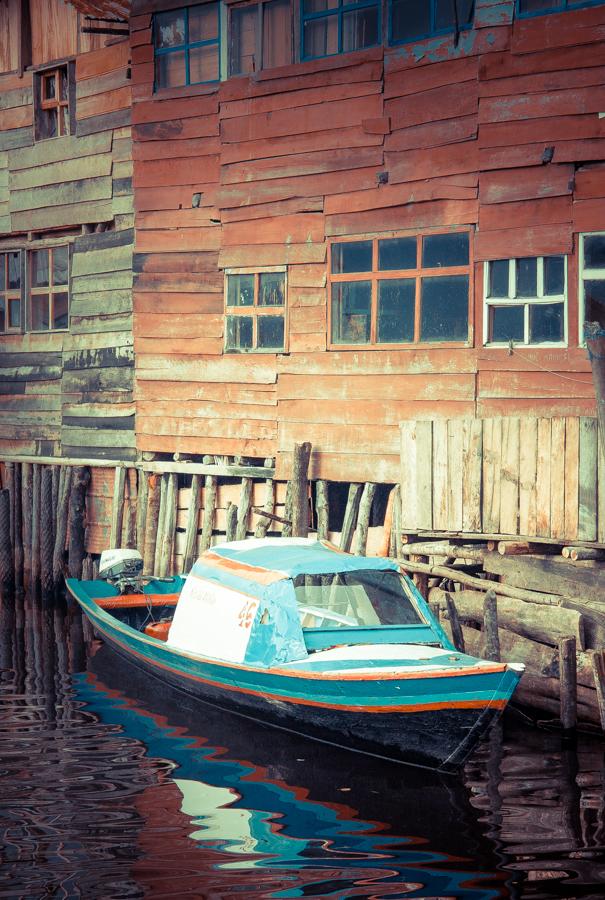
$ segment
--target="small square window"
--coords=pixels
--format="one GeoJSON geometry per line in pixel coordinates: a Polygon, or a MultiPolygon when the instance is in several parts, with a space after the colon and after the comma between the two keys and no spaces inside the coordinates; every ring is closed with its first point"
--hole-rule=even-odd
{"type": "Polygon", "coordinates": [[[485,287],[484,338],[485,344],[523,344],[535,346],[542,345],[564,345],[566,341],[566,260],[563,255],[544,257],[531,257],[491,261],[485,264],[484,277],[485,287]]]}
{"type": "Polygon", "coordinates": [[[596,322],[605,330],[605,232],[581,235],[579,247],[580,289],[580,344],[584,339],[583,330],[585,322],[596,322]]]}
{"type": "Polygon", "coordinates": [[[382,26],[381,22],[382,4],[377,0],[359,0],[355,2],[348,0],[302,0],[302,59],[320,58],[375,46],[380,43],[382,26]]]}
{"type": "Polygon", "coordinates": [[[220,11],[218,1],[155,14],[153,27],[154,43],[155,89],[217,82],[220,77],[220,11]]]}
{"type": "Polygon", "coordinates": [[[64,330],[69,329],[69,248],[66,244],[33,250],[28,253],[28,330],[35,331],[64,330]]]}
{"type": "Polygon", "coordinates": [[[72,133],[72,124],[75,113],[70,88],[70,84],[73,78],[73,64],[68,64],[35,73],[34,80],[34,107],[35,137],[37,141],[63,136],[72,133]]]}
{"type": "Polygon", "coordinates": [[[285,271],[269,271],[265,272],[226,273],[226,315],[225,348],[226,352],[282,352],[285,348],[285,335],[286,275],[285,271]]]}
{"type": "Polygon", "coordinates": [[[22,324],[21,320],[22,298],[22,282],[21,267],[22,255],[21,251],[14,251],[4,252],[0,251],[0,333],[17,332],[21,330],[22,324]]]}

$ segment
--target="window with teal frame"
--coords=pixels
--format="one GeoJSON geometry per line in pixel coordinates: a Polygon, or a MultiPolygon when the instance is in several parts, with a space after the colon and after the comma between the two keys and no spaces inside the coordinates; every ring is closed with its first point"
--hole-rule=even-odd
{"type": "Polygon", "coordinates": [[[380,0],[307,0],[301,0],[301,21],[302,39],[301,58],[305,60],[321,58],[376,46],[382,42],[382,21],[380,0]]]}
{"type": "Polygon", "coordinates": [[[220,78],[220,3],[212,2],[159,13],[155,16],[153,25],[154,41],[155,89],[167,88],[217,82],[220,78]]]}
{"type": "Polygon", "coordinates": [[[530,17],[599,5],[603,3],[603,0],[516,0],[516,12],[519,17],[530,17]]]}
{"type": "Polygon", "coordinates": [[[429,37],[455,33],[472,27],[475,0],[426,0],[422,2],[415,0],[389,0],[389,44],[400,44],[425,39],[429,37]]]}

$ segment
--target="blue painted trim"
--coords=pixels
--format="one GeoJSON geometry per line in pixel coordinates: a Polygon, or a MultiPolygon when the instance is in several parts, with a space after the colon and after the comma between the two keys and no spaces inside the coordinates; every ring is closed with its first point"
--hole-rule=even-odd
{"type": "Polygon", "coordinates": [[[312,650],[326,649],[344,641],[348,644],[433,644],[437,642],[432,628],[427,625],[408,625],[404,626],[378,626],[343,628],[339,627],[333,627],[302,629],[307,649],[312,650]]]}
{"type": "Polygon", "coordinates": [[[155,61],[158,57],[167,56],[174,53],[185,52],[185,83],[181,85],[173,85],[169,87],[186,87],[199,84],[214,84],[220,82],[221,72],[221,57],[222,3],[218,0],[214,0],[217,6],[218,30],[217,38],[213,39],[191,42],[189,40],[189,12],[192,7],[185,7],[168,11],[176,13],[183,11],[185,20],[185,33],[186,39],[183,44],[164,48],[155,48],[157,15],[153,17],[152,32],[154,48],[154,93],[158,90],[157,80],[155,73],[155,61]],[[218,46],[218,77],[207,81],[191,82],[190,75],[190,50],[208,46],[218,46]]]}
{"type": "Polygon", "coordinates": [[[518,19],[527,19],[539,17],[544,15],[553,14],[595,6],[603,4],[604,0],[574,0],[562,0],[557,4],[544,9],[533,11],[527,11],[525,12],[521,10],[521,0],[515,0],[515,12],[518,19]]]}

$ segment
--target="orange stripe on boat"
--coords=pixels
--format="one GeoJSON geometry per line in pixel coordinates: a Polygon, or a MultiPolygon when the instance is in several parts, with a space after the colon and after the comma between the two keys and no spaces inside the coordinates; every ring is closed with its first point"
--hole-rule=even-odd
{"type": "Polygon", "coordinates": [[[94,598],[94,602],[101,608],[105,610],[124,608],[135,608],[139,607],[144,608],[150,606],[176,606],[179,598],[179,594],[130,594],[99,598],[94,598]]]}
{"type": "Polygon", "coordinates": [[[210,551],[205,554],[202,558],[202,562],[212,567],[226,570],[231,573],[263,585],[269,585],[288,578],[287,573],[252,565],[236,560],[221,556],[210,551]]]}

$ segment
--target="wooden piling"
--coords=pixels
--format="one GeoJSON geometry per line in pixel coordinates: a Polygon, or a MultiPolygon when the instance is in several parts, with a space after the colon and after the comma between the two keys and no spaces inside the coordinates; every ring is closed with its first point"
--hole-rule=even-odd
{"type": "Polygon", "coordinates": [[[428,605],[431,612],[438,624],[440,620],[440,605],[438,601],[430,601],[428,605]]]}
{"type": "MultiPolygon", "coordinates": [[[[261,511],[272,514],[275,506],[275,486],[273,478],[268,478],[265,482],[265,500],[261,511]]],[[[271,520],[268,516],[260,516],[256,525],[255,534],[255,538],[264,538],[269,528],[271,520]]],[[[272,459],[265,459],[265,466],[272,466],[272,459]]]]}
{"type": "Polygon", "coordinates": [[[75,466],[73,470],[69,504],[69,527],[68,562],[68,570],[70,578],[81,578],[82,564],[85,554],[85,529],[86,521],[85,512],[87,487],[90,481],[90,470],[84,466],[75,466]]]}
{"type": "Polygon", "coordinates": [[[32,522],[31,526],[32,530],[31,547],[31,585],[35,592],[38,588],[40,580],[40,501],[41,475],[41,468],[40,464],[33,464],[33,471],[32,496],[32,522]]]}
{"type": "Polygon", "coordinates": [[[148,575],[154,573],[155,557],[155,550],[157,535],[160,504],[160,476],[156,474],[150,474],[148,480],[147,512],[145,522],[144,545],[144,550],[143,555],[144,561],[143,574],[148,575]]]}
{"type": "Polygon", "coordinates": [[[159,507],[157,525],[157,532],[155,540],[155,552],[151,570],[153,574],[160,575],[160,562],[164,537],[164,533],[166,512],[166,495],[168,482],[166,472],[160,476],[159,495],[159,507]]]}
{"type": "Polygon", "coordinates": [[[0,592],[9,591],[13,582],[13,558],[11,542],[10,517],[10,494],[8,489],[2,489],[0,492],[0,592]]]}
{"type": "Polygon", "coordinates": [[[164,514],[162,518],[162,529],[160,541],[159,567],[156,571],[162,578],[173,574],[172,563],[176,524],[178,492],[178,473],[168,473],[166,477],[164,514]]]}
{"type": "Polygon", "coordinates": [[[560,707],[560,721],[564,731],[571,731],[575,729],[577,724],[577,686],[576,641],[573,636],[559,640],[560,707]]]}
{"type": "Polygon", "coordinates": [[[363,489],[363,484],[352,483],[349,488],[348,496],[341,533],[340,548],[346,552],[350,552],[351,546],[356,525],[361,496],[363,489]]]}
{"type": "Polygon", "coordinates": [[[53,553],[53,580],[56,588],[62,584],[64,571],[64,560],[68,526],[68,516],[72,477],[72,468],[68,466],[62,466],[60,475],[59,492],[57,504],[57,519],[56,532],[53,553]]]}
{"type": "Polygon", "coordinates": [[[143,558],[145,550],[145,530],[147,514],[149,475],[144,471],[137,471],[137,498],[136,521],[136,548],[143,558]]]}
{"type": "Polygon", "coordinates": [[[298,537],[307,537],[309,529],[308,475],[308,471],[312,445],[308,442],[294,445],[291,481],[292,485],[292,535],[298,537]]]}
{"type": "Polygon", "coordinates": [[[122,528],[124,509],[124,497],[126,473],[126,469],[122,466],[117,466],[114,472],[114,483],[112,507],[111,517],[110,540],[110,548],[117,548],[121,547],[122,528]]]}
{"type": "MultiPolygon", "coordinates": [[[[59,494],[59,490],[62,470],[66,467],[63,466],[56,465],[52,467],[52,505],[53,511],[57,510],[59,494]]],[[[52,531],[53,545],[56,536],[57,520],[57,515],[52,515],[52,531]]]]}
{"type": "Polygon", "coordinates": [[[23,588],[23,527],[22,504],[22,466],[18,463],[15,467],[14,492],[14,574],[15,589],[20,590],[23,588]]]}
{"type": "MultiPolygon", "coordinates": [[[[418,572],[413,574],[413,580],[415,585],[419,592],[425,600],[428,600],[429,584],[429,575],[423,572],[418,572]]],[[[428,565],[428,557],[423,555],[415,555],[410,557],[410,561],[428,565]]]]}
{"type": "Polygon", "coordinates": [[[41,473],[40,496],[40,583],[42,592],[45,596],[53,592],[53,555],[54,551],[53,522],[55,515],[55,508],[53,504],[53,467],[45,466],[41,473]]]}
{"type": "Polygon", "coordinates": [[[93,576],[93,563],[92,556],[88,553],[84,558],[82,566],[82,575],[81,577],[83,581],[87,581],[92,580],[93,576]]]}
{"type": "Polygon", "coordinates": [[[453,643],[457,650],[463,653],[465,652],[465,643],[462,629],[455,604],[450,594],[446,591],[445,596],[446,605],[452,634],[453,643]]]}
{"type": "Polygon", "coordinates": [[[355,548],[355,553],[359,555],[365,555],[366,551],[371,510],[377,486],[375,483],[367,483],[364,485],[359,507],[355,548]]]}
{"type": "Polygon", "coordinates": [[[322,479],[316,481],[316,503],[317,525],[318,540],[327,540],[329,529],[329,495],[328,482],[322,479]]]}
{"type": "Polygon", "coordinates": [[[233,541],[236,537],[237,524],[238,510],[237,505],[229,502],[226,511],[226,541],[233,541]]]}
{"type": "Polygon", "coordinates": [[[292,480],[288,480],[286,488],[286,493],[284,507],[284,519],[281,533],[283,537],[288,537],[292,536],[292,497],[293,487],[292,480]]]}
{"type": "Polygon", "coordinates": [[[14,575],[14,554],[15,532],[15,480],[14,476],[15,464],[11,462],[4,462],[5,487],[8,491],[9,503],[9,541],[11,549],[11,571],[14,575]]]}
{"type": "Polygon", "coordinates": [[[605,732],[605,650],[594,651],[592,658],[592,663],[593,673],[602,730],[605,732]]]}
{"type": "Polygon", "coordinates": [[[133,495],[133,481],[137,473],[126,470],[125,486],[124,491],[124,510],[122,524],[121,546],[125,548],[132,549],[136,549],[136,522],[137,510],[136,499],[133,495]]]}
{"type": "MultiPolygon", "coordinates": [[[[202,529],[202,533],[199,542],[198,552],[201,554],[211,546],[214,523],[217,492],[217,477],[213,475],[206,475],[204,486],[204,508],[202,529]]],[[[203,457],[203,463],[208,465],[213,462],[213,458],[207,455],[203,457]]]]}
{"type": "Polygon", "coordinates": [[[201,475],[195,473],[192,477],[191,490],[191,495],[189,505],[185,539],[185,545],[183,561],[183,572],[188,573],[191,569],[196,557],[198,538],[198,531],[199,513],[201,501],[201,475]]]}
{"type": "Polygon", "coordinates": [[[243,477],[241,484],[240,497],[238,507],[236,531],[236,540],[245,540],[247,533],[247,526],[250,509],[253,482],[251,478],[243,477]]]}
{"type": "Polygon", "coordinates": [[[27,588],[31,582],[32,566],[32,558],[31,554],[32,544],[32,507],[33,485],[33,469],[31,463],[24,463],[22,467],[21,495],[22,507],[22,520],[23,558],[23,579],[24,587],[27,588]]]}
{"type": "Polygon", "coordinates": [[[497,596],[493,590],[489,590],[486,594],[483,603],[483,620],[485,640],[485,657],[489,660],[499,662],[501,657],[498,627],[497,596]]]}

